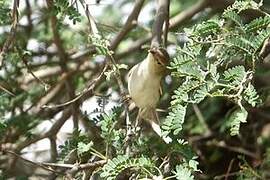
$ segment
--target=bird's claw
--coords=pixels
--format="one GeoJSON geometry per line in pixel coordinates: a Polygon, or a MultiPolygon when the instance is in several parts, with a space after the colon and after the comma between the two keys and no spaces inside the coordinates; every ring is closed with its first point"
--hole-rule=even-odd
{"type": "Polygon", "coordinates": [[[129,94],[125,94],[120,96],[123,98],[121,98],[123,103],[125,103],[129,104],[131,100],[131,96],[129,94]]]}

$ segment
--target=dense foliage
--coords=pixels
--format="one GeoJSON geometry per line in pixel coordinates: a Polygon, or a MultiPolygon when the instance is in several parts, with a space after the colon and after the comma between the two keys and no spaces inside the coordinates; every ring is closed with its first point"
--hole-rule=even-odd
{"type": "Polygon", "coordinates": [[[176,179],[180,180],[199,179],[270,179],[270,171],[269,76],[269,61],[262,54],[269,50],[270,26],[270,2],[246,0],[226,1],[197,0],[186,1],[170,0],[170,24],[168,36],[168,50],[171,56],[170,73],[163,84],[163,95],[159,104],[161,124],[163,136],[170,136],[173,140],[171,144],[166,144],[156,135],[147,122],[142,122],[139,127],[133,127],[138,112],[136,108],[128,111],[128,103],[125,98],[126,76],[129,69],[146,57],[151,39],[151,30],[156,12],[154,8],[155,1],[138,0],[134,1],[125,0],[113,1],[91,1],[47,0],[43,2],[34,0],[16,0],[12,1],[0,0],[0,129],[0,179],[16,178],[25,179],[37,177],[47,179],[133,179],[176,179]]]}

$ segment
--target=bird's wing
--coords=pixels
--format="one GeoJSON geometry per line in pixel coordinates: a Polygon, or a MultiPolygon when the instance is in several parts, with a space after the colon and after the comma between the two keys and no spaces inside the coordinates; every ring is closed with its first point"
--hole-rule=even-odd
{"type": "Polygon", "coordinates": [[[161,98],[162,95],[163,93],[162,87],[160,82],[159,94],[161,98]]]}
{"type": "Polygon", "coordinates": [[[133,66],[128,73],[128,77],[129,79],[134,70],[138,68],[139,64],[138,64],[134,66],[133,66]]]}

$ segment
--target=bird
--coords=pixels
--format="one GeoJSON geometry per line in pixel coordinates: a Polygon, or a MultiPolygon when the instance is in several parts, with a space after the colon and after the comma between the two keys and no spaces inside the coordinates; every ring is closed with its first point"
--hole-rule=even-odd
{"type": "Polygon", "coordinates": [[[162,92],[161,89],[161,82],[162,78],[166,75],[168,71],[167,66],[169,64],[170,58],[168,53],[165,48],[159,47],[153,47],[148,50],[147,57],[142,61],[132,67],[128,74],[128,89],[129,95],[131,99],[139,109],[138,116],[137,115],[136,125],[140,119],[144,119],[149,122],[152,128],[167,144],[173,140],[169,137],[162,137],[159,119],[156,110],[162,92]]]}

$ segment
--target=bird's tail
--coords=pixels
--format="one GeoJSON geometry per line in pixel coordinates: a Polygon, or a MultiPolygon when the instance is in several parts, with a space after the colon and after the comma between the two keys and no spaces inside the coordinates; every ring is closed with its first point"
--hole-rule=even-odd
{"type": "Polygon", "coordinates": [[[155,109],[153,108],[145,108],[141,110],[140,109],[140,114],[141,118],[142,118],[148,121],[150,124],[152,128],[156,133],[157,134],[163,139],[165,143],[170,144],[168,143],[172,142],[172,139],[171,138],[167,136],[167,137],[162,136],[162,132],[160,126],[159,118],[157,113],[155,109]]]}
{"type": "Polygon", "coordinates": [[[151,126],[154,131],[163,139],[166,144],[168,144],[172,142],[172,139],[168,136],[166,137],[162,136],[161,131],[160,125],[153,121],[150,121],[151,126]]]}

